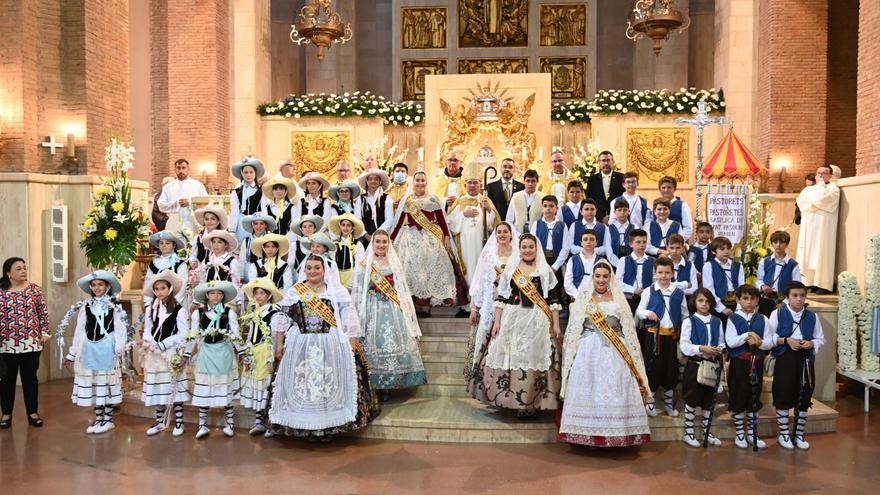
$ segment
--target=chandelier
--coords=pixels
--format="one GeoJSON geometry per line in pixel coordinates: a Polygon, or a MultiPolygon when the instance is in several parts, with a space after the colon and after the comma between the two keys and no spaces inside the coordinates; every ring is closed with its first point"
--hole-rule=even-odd
{"type": "Polygon", "coordinates": [[[690,19],[677,8],[674,0],[636,0],[634,4],[627,23],[626,36],[634,42],[647,36],[654,41],[654,52],[658,56],[662,48],[662,41],[667,40],[672,31],[677,30],[679,34],[690,26],[690,19]]]}
{"type": "Polygon", "coordinates": [[[299,14],[291,26],[290,40],[298,45],[313,43],[318,49],[317,56],[319,63],[323,61],[325,48],[329,49],[331,43],[344,43],[350,40],[353,35],[350,23],[344,23],[338,12],[334,12],[331,7],[331,0],[312,0],[312,2],[302,7],[299,14]]]}

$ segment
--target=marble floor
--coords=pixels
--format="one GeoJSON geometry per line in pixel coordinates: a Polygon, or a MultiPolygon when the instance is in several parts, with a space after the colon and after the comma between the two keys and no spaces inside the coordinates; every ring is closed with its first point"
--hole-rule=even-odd
{"type": "Polygon", "coordinates": [[[12,428],[0,432],[0,494],[95,493],[100,495],[150,493],[271,493],[276,494],[513,493],[684,493],[692,489],[724,490],[725,495],[802,492],[843,494],[874,493],[880,480],[880,399],[875,395],[871,414],[862,413],[861,389],[843,391],[833,406],[840,411],[837,433],[811,435],[812,450],[805,452],[783,451],[770,442],[771,448],[758,454],[737,449],[728,441],[724,447],[707,451],[689,448],[679,442],[656,442],[634,449],[594,450],[561,444],[506,445],[422,443],[343,438],[326,445],[298,441],[251,438],[242,429],[230,440],[215,430],[209,438],[196,442],[191,425],[184,437],[176,439],[167,434],[149,438],[143,434],[148,424],[143,418],[119,415],[116,430],[102,436],[88,436],[83,432],[92,411],[68,404],[70,381],[55,381],[41,388],[41,409],[47,423],[43,429],[28,428],[20,402],[12,428]]]}

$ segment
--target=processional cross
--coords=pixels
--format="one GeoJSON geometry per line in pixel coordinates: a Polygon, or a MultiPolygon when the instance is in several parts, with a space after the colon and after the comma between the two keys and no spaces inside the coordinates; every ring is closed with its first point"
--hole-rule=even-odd
{"type": "Polygon", "coordinates": [[[730,122],[725,116],[715,117],[709,117],[706,100],[702,98],[697,104],[697,110],[693,118],[678,118],[674,121],[679,125],[686,125],[695,126],[697,130],[697,153],[696,176],[696,218],[698,221],[703,219],[702,197],[703,195],[703,175],[702,171],[703,161],[703,136],[704,128],[712,124],[725,125],[730,122]]]}

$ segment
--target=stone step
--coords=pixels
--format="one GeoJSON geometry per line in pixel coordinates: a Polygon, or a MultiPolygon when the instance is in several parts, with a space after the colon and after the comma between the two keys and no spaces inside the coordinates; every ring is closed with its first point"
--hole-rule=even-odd
{"type": "Polygon", "coordinates": [[[423,354],[422,357],[426,372],[428,377],[439,375],[448,375],[457,374],[461,375],[464,369],[465,359],[464,355],[457,356],[445,354],[423,354]]]}
{"type": "Polygon", "coordinates": [[[467,391],[467,385],[463,374],[460,372],[455,374],[428,374],[428,384],[414,388],[413,396],[419,398],[449,397],[460,398],[466,398],[471,397],[467,391]]]}
{"type": "Polygon", "coordinates": [[[432,317],[428,318],[419,319],[419,325],[424,336],[461,336],[467,338],[470,336],[470,326],[467,319],[463,319],[446,317],[432,317]]]}
{"type": "Polygon", "coordinates": [[[467,354],[468,338],[463,336],[435,336],[423,336],[420,340],[420,349],[423,354],[449,353],[463,356],[467,354]]]}

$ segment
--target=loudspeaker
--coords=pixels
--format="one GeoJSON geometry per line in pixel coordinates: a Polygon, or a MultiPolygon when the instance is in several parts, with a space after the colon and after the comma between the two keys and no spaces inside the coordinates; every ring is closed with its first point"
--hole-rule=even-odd
{"type": "Polygon", "coordinates": [[[52,282],[68,282],[68,207],[65,205],[57,205],[50,208],[50,217],[51,231],[50,236],[51,264],[52,282]]]}

